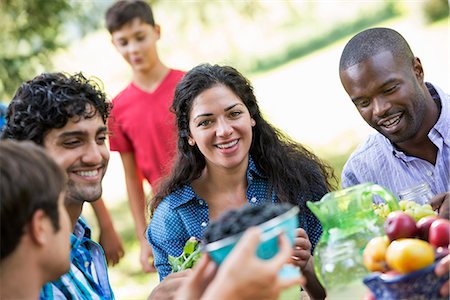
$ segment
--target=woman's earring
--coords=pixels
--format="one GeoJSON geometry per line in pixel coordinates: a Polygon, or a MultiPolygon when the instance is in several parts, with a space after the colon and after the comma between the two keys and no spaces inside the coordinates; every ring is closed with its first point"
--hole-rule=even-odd
{"type": "Polygon", "coordinates": [[[188,143],[190,146],[194,146],[194,140],[190,139],[188,139],[188,143]]]}
{"type": "Polygon", "coordinates": [[[256,125],[256,121],[253,119],[251,119],[251,125],[252,127],[256,125]]]}

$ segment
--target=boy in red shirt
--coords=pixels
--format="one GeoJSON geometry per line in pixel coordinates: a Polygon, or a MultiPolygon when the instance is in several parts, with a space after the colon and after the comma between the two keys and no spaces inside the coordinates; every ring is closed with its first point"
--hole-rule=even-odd
{"type": "Polygon", "coordinates": [[[152,256],[152,250],[144,235],[147,225],[145,214],[145,197],[143,187],[143,179],[147,180],[154,191],[160,179],[169,172],[176,151],[176,131],[174,115],[169,111],[176,85],[185,73],[181,71],[172,69],[164,65],[158,55],[156,44],[160,37],[160,27],[154,21],[152,10],[146,2],[139,0],[135,1],[121,0],[110,7],[106,13],[106,25],[112,37],[112,43],[130,66],[132,70],[132,79],[130,84],[113,99],[113,106],[109,126],[111,132],[110,141],[110,150],[120,152],[124,169],[129,202],[136,228],[136,232],[141,248],[140,261],[144,272],[154,271],[153,265],[149,260],[152,256]]]}

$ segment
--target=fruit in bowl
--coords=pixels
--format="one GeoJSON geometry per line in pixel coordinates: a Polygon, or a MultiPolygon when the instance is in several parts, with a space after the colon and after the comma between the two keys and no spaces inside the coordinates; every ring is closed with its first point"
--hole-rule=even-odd
{"type": "Polygon", "coordinates": [[[428,240],[429,230],[431,225],[434,221],[438,219],[438,217],[436,216],[428,216],[421,218],[417,223],[418,237],[423,240],[428,240]]]}
{"type": "MultiPolygon", "coordinates": [[[[295,231],[298,226],[298,207],[294,207],[290,205],[284,204],[272,205],[254,206],[246,206],[238,210],[231,211],[225,214],[216,221],[211,223],[204,233],[204,237],[202,241],[205,244],[203,248],[216,263],[220,265],[238,242],[244,231],[250,227],[257,226],[262,229],[262,234],[261,241],[256,252],[258,257],[262,259],[271,259],[278,251],[278,237],[281,233],[285,233],[290,243],[293,244],[295,237],[295,231]]],[[[298,276],[299,272],[298,268],[287,266],[281,270],[281,276],[298,276]]]]}
{"type": "Polygon", "coordinates": [[[416,222],[410,215],[402,211],[392,211],[386,218],[384,225],[384,229],[387,235],[391,241],[402,238],[411,238],[415,237],[417,233],[417,229],[416,222]]]}
{"type": "Polygon", "coordinates": [[[450,221],[448,220],[443,219],[439,219],[434,221],[433,221],[430,226],[428,236],[428,240],[433,246],[438,247],[448,247],[448,246],[450,242],[450,221]]]}
{"type": "MultiPolygon", "coordinates": [[[[412,217],[417,221],[427,216],[437,216],[437,214],[432,208],[430,204],[419,204],[413,201],[409,200],[402,200],[398,202],[400,210],[406,213],[412,217]]],[[[375,214],[384,219],[389,215],[392,211],[386,203],[373,203],[373,207],[375,214]]]]}
{"type": "Polygon", "coordinates": [[[435,274],[434,270],[438,262],[435,263],[425,268],[416,271],[401,275],[380,273],[376,272],[371,274],[363,279],[364,284],[369,287],[372,293],[376,299],[390,300],[405,299],[420,299],[427,300],[432,299],[439,300],[449,299],[446,297],[441,297],[438,292],[445,281],[449,280],[449,275],[438,277],[435,274]]]}
{"type": "Polygon", "coordinates": [[[433,263],[435,258],[435,253],[433,247],[425,241],[419,239],[409,238],[394,240],[387,248],[386,253],[386,262],[389,268],[402,274],[412,272],[427,267],[433,263]]]}
{"type": "Polygon", "coordinates": [[[450,221],[435,217],[428,217],[415,223],[411,217],[400,211],[395,211],[387,215],[384,228],[387,236],[373,238],[366,246],[363,253],[365,267],[374,273],[364,278],[363,282],[369,287],[377,299],[439,299],[439,290],[442,284],[449,278],[448,274],[442,277],[437,277],[434,272],[434,268],[439,260],[450,253],[449,248],[450,221]]]}

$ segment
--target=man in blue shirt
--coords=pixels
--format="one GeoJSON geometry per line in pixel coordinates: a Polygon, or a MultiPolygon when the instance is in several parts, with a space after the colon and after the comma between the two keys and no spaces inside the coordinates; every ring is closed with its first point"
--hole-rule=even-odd
{"type": "Polygon", "coordinates": [[[95,82],[87,79],[81,74],[70,76],[59,73],[44,73],[25,83],[18,89],[9,107],[9,114],[2,138],[21,140],[30,140],[44,147],[48,153],[67,174],[67,189],[64,202],[72,224],[71,245],[71,258],[70,271],[56,280],[46,284],[41,291],[41,299],[115,299],[109,283],[105,258],[102,247],[91,240],[91,231],[79,216],[84,202],[91,202],[100,198],[102,191],[101,183],[109,160],[109,153],[105,143],[107,136],[106,122],[110,111],[110,105],[104,93],[95,82]]]}
{"type": "Polygon", "coordinates": [[[440,214],[448,218],[448,203],[450,187],[450,97],[438,87],[424,81],[424,71],[420,59],[414,56],[406,40],[396,31],[386,28],[372,28],[359,33],[348,42],[342,54],[339,67],[341,82],[364,120],[378,132],[368,137],[349,158],[342,173],[342,186],[346,187],[364,182],[373,182],[387,187],[395,194],[425,182],[430,186],[432,194],[436,196],[432,201],[442,203],[440,214]]]}
{"type": "MultiPolygon", "coordinates": [[[[396,31],[386,28],[372,28],[359,33],[350,40],[345,47],[340,59],[339,74],[344,88],[365,121],[378,132],[372,135],[358,147],[345,164],[342,175],[342,186],[346,187],[365,182],[374,182],[387,187],[395,194],[424,182],[428,183],[435,197],[430,200],[433,208],[438,210],[440,217],[449,218],[450,184],[450,97],[436,86],[424,81],[424,71],[420,59],[414,56],[406,40],[396,31]]],[[[440,277],[449,271],[450,255],[442,260],[436,272],[440,277]]],[[[448,296],[450,283],[447,281],[440,290],[442,296],[448,296]]]]}

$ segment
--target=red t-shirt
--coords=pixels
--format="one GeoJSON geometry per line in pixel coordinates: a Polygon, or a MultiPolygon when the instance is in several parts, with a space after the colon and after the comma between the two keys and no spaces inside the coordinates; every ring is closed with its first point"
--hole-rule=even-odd
{"type": "Polygon", "coordinates": [[[176,142],[177,136],[176,132],[175,117],[169,110],[172,103],[176,85],[183,76],[184,72],[177,70],[170,70],[169,72],[154,92],[150,93],[141,90],[132,83],[113,99],[113,107],[108,125],[111,132],[109,139],[111,150],[123,153],[133,152],[139,169],[152,186],[157,184],[159,179],[167,174],[170,170],[176,150],[176,142]]]}

